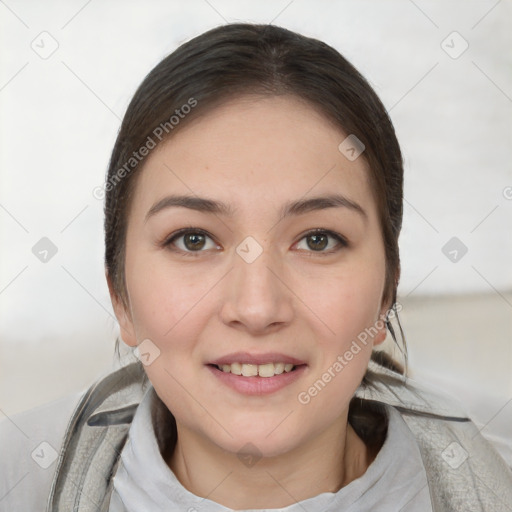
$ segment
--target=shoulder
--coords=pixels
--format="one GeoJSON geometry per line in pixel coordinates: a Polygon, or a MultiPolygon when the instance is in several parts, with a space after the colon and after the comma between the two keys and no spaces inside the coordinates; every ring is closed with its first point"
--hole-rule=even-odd
{"type": "Polygon", "coordinates": [[[426,471],[433,503],[440,510],[497,510],[496,506],[512,503],[512,471],[493,446],[485,439],[460,403],[449,396],[379,366],[371,363],[367,377],[356,393],[360,398],[393,406],[401,415],[407,426],[413,434],[419,447],[426,471]]]}
{"type": "Polygon", "coordinates": [[[360,398],[384,403],[392,406],[405,413],[415,413],[432,417],[438,416],[444,419],[463,420],[469,420],[467,411],[460,403],[449,396],[412,379],[390,370],[370,360],[367,373],[363,382],[356,392],[356,396],[360,398]]]}
{"type": "Polygon", "coordinates": [[[11,416],[2,416],[0,423],[0,502],[3,510],[30,511],[44,511],[63,438],[69,421],[84,392],[79,392],[11,416]]]}
{"type": "Polygon", "coordinates": [[[56,475],[62,475],[65,481],[67,474],[66,464],[76,457],[76,462],[83,462],[82,455],[91,448],[86,442],[80,445],[84,451],[78,453],[71,448],[71,441],[80,442],[82,428],[90,425],[107,428],[109,424],[129,423],[144,389],[143,371],[136,363],[111,372],[96,380],[87,390],[75,393],[26,411],[9,416],[2,417],[0,421],[0,509],[21,512],[45,512],[50,497],[54,497],[53,487],[58,484],[56,475]]]}

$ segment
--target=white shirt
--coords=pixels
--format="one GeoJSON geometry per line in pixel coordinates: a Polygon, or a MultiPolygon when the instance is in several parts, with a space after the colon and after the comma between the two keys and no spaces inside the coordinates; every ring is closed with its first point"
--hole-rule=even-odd
{"type": "MultiPolygon", "coordinates": [[[[431,512],[432,508],[426,474],[417,442],[398,411],[391,406],[385,406],[389,421],[387,437],[376,458],[362,476],[336,492],[326,492],[279,509],[258,509],[259,511],[270,510],[285,512],[338,512],[342,510],[349,512],[379,511],[384,512],[431,512]]],[[[128,512],[181,510],[185,512],[227,512],[233,510],[213,501],[197,496],[183,486],[161,456],[151,419],[151,402],[155,393],[151,386],[146,393],[137,410],[130,428],[127,441],[121,453],[121,460],[114,479],[114,485],[109,512],[128,512]]]]}

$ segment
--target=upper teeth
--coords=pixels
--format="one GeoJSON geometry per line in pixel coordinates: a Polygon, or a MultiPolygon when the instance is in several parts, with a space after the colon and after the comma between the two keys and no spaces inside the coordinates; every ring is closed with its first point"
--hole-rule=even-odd
{"type": "Polygon", "coordinates": [[[224,372],[231,373],[237,375],[241,375],[247,377],[255,376],[268,377],[292,371],[294,365],[290,363],[269,363],[258,365],[252,364],[231,363],[233,364],[225,364],[217,366],[224,372]]]}

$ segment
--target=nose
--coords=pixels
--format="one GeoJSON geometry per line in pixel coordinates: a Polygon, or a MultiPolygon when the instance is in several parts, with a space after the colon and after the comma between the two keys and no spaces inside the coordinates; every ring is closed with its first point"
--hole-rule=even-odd
{"type": "Polygon", "coordinates": [[[287,285],[283,265],[273,257],[269,249],[265,249],[254,261],[246,260],[235,252],[233,256],[233,269],[228,274],[224,290],[225,294],[221,310],[221,317],[223,322],[231,327],[241,329],[253,335],[270,333],[290,323],[293,317],[293,293],[287,285]]]}

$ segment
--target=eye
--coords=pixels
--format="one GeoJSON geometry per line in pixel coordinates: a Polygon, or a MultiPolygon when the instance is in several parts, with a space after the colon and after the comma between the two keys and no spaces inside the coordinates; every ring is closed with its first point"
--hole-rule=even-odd
{"type": "MultiPolygon", "coordinates": [[[[315,229],[305,234],[301,240],[306,240],[306,250],[312,249],[308,252],[331,253],[340,250],[348,246],[347,241],[339,234],[329,230],[321,229],[315,229]],[[330,243],[329,239],[335,240],[335,244],[330,243]]],[[[300,249],[304,248],[298,247],[300,249]]]]}
{"type": "MultiPolygon", "coordinates": [[[[174,233],[163,242],[162,246],[167,247],[171,250],[181,252],[185,255],[190,256],[195,256],[209,249],[214,249],[219,247],[208,233],[199,228],[185,228],[174,233]],[[208,239],[210,242],[208,246],[208,239]]],[[[329,254],[340,250],[348,246],[348,242],[339,234],[329,230],[318,228],[307,233],[302,237],[296,247],[304,251],[304,247],[299,247],[301,240],[306,240],[306,252],[326,253],[329,254]]]]}
{"type": "Polygon", "coordinates": [[[204,252],[203,249],[207,250],[218,247],[218,246],[206,232],[197,228],[186,228],[174,233],[162,243],[163,246],[168,247],[172,250],[176,250],[175,248],[187,255],[195,255],[192,253],[197,253],[204,252]],[[210,244],[208,246],[208,240],[210,240],[210,244]]]}

